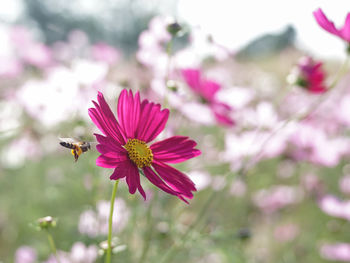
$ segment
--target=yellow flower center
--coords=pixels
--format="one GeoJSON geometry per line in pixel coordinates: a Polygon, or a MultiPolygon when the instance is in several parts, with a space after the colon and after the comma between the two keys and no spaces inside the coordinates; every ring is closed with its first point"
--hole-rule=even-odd
{"type": "Polygon", "coordinates": [[[129,139],[125,145],[124,146],[128,153],[129,158],[140,168],[142,168],[146,166],[150,166],[153,160],[153,154],[151,150],[147,145],[146,143],[140,140],[136,139],[129,139]]]}

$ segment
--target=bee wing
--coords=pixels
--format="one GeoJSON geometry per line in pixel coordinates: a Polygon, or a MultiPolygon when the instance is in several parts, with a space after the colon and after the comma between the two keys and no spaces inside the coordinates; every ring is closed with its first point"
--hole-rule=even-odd
{"type": "Polygon", "coordinates": [[[97,142],[89,142],[91,147],[91,149],[96,150],[96,145],[99,143],[97,142]]]}
{"type": "Polygon", "coordinates": [[[75,143],[78,141],[72,138],[63,138],[59,137],[59,140],[63,142],[70,143],[75,143]]]}

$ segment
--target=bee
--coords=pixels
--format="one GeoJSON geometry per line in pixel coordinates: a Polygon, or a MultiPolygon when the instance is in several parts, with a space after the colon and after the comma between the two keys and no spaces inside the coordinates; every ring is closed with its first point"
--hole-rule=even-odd
{"type": "Polygon", "coordinates": [[[60,145],[66,148],[72,149],[71,150],[71,152],[74,157],[76,163],[81,154],[91,149],[91,145],[90,142],[76,140],[72,138],[58,138],[61,140],[60,145]]]}

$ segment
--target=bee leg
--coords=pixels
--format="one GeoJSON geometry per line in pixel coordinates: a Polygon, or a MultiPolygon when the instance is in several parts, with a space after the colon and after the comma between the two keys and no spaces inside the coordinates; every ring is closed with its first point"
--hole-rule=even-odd
{"type": "Polygon", "coordinates": [[[77,149],[72,149],[71,152],[75,159],[75,161],[76,163],[79,157],[79,155],[77,151],[75,150],[77,149]]]}

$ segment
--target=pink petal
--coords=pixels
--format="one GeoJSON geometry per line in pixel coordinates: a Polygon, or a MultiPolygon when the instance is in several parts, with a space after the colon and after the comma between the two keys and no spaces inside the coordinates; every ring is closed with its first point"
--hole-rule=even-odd
{"type": "Polygon", "coordinates": [[[213,102],[210,106],[210,107],[213,112],[216,119],[218,123],[228,126],[231,126],[235,124],[235,122],[230,118],[231,108],[231,107],[224,103],[218,102],[213,102]]]}
{"type": "Polygon", "coordinates": [[[127,165],[125,170],[126,172],[126,181],[129,187],[129,192],[133,195],[136,191],[137,188],[145,200],[146,199],[146,195],[140,183],[140,177],[139,172],[137,166],[130,161],[128,161],[128,165],[127,165]]]}
{"type": "Polygon", "coordinates": [[[201,74],[199,69],[183,69],[185,70],[181,70],[181,72],[185,80],[189,87],[193,89],[195,92],[200,93],[201,80],[200,79],[201,74]]]}
{"type": "Polygon", "coordinates": [[[217,83],[213,81],[208,80],[204,80],[201,85],[201,93],[205,99],[206,99],[209,101],[213,101],[216,93],[220,90],[220,84],[217,83]]]}
{"type": "Polygon", "coordinates": [[[151,145],[151,149],[154,155],[154,159],[161,162],[172,163],[179,163],[197,156],[202,153],[198,150],[193,148],[197,145],[195,141],[191,140],[184,136],[174,136],[169,138],[162,141],[157,142],[151,145]]]}
{"type": "Polygon", "coordinates": [[[101,167],[108,168],[115,168],[119,165],[129,159],[125,156],[113,156],[113,157],[101,154],[96,160],[96,165],[101,167]]]}
{"type": "Polygon", "coordinates": [[[152,164],[155,170],[159,175],[171,188],[185,197],[191,199],[193,196],[192,191],[196,191],[195,185],[194,184],[186,175],[174,168],[170,166],[160,162],[154,161],[152,164]]]}
{"type": "Polygon", "coordinates": [[[125,131],[127,138],[135,138],[135,132],[137,128],[139,122],[140,114],[140,97],[139,92],[136,92],[134,97],[132,92],[130,89],[129,94],[125,88],[121,93],[118,100],[118,119],[123,130],[125,131]]]}
{"type": "Polygon", "coordinates": [[[182,200],[187,203],[188,203],[187,200],[184,199],[184,197],[182,197],[181,193],[175,191],[168,186],[150,167],[144,167],[143,170],[146,177],[149,181],[157,187],[164,191],[164,192],[177,196],[182,200]]]}
{"type": "Polygon", "coordinates": [[[323,12],[321,8],[320,8],[313,12],[313,14],[318,24],[324,29],[330,33],[339,36],[340,34],[340,32],[335,28],[334,23],[329,20],[328,19],[323,12]]]}
{"type": "Polygon", "coordinates": [[[129,172],[130,166],[132,166],[132,162],[131,164],[130,160],[127,160],[127,161],[119,163],[110,177],[111,180],[117,180],[125,177],[128,176],[129,172]]]}
{"type": "Polygon", "coordinates": [[[169,110],[167,109],[160,110],[160,104],[156,104],[148,102],[148,100],[143,100],[141,106],[141,112],[139,125],[137,129],[136,136],[139,139],[148,143],[156,138],[159,133],[164,129],[169,116],[169,110]]]}
{"type": "Polygon", "coordinates": [[[343,27],[340,31],[341,34],[343,39],[349,42],[350,42],[350,13],[348,13],[343,27]]]}
{"type": "Polygon", "coordinates": [[[111,137],[120,144],[122,145],[126,144],[125,137],[121,132],[118,124],[113,114],[104,99],[102,93],[98,93],[98,100],[100,104],[100,105],[93,101],[95,108],[90,108],[88,112],[92,120],[99,129],[106,135],[111,137]]]}
{"type": "MultiPolygon", "coordinates": [[[[126,150],[119,144],[116,141],[109,137],[105,137],[99,134],[94,134],[96,138],[96,139],[100,145],[104,145],[106,147],[111,151],[120,152],[126,152],[126,150]]],[[[105,153],[100,151],[99,151],[101,153],[105,153]]]]}

